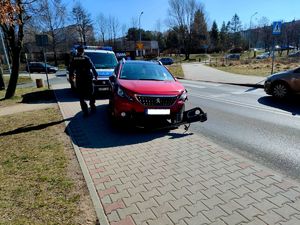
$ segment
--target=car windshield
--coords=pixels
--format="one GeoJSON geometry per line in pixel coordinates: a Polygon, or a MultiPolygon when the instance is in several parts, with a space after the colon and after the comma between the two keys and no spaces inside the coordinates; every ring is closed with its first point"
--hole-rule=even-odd
{"type": "Polygon", "coordinates": [[[167,81],[174,81],[173,77],[170,73],[165,67],[158,64],[144,63],[127,63],[129,64],[124,64],[122,71],[120,75],[120,79],[133,80],[148,80],[167,81]]]}
{"type": "Polygon", "coordinates": [[[114,55],[115,54],[108,53],[90,52],[86,52],[85,54],[90,57],[91,61],[93,62],[96,69],[113,69],[117,65],[117,61],[114,55]]]}

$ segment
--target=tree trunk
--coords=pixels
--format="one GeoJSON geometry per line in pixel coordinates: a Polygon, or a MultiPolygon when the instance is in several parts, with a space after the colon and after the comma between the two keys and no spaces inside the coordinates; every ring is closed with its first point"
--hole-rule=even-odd
{"type": "Polygon", "coordinates": [[[16,47],[14,47],[12,57],[12,69],[10,77],[9,82],[5,96],[5,99],[8,99],[14,96],[16,88],[19,75],[20,57],[20,49],[19,49],[16,47]]]}
{"type": "Polygon", "coordinates": [[[16,3],[18,6],[20,10],[18,17],[19,22],[18,25],[18,31],[17,35],[15,32],[16,28],[15,25],[10,26],[9,30],[6,32],[8,32],[9,42],[12,53],[12,69],[10,78],[9,82],[5,96],[5,99],[8,99],[14,96],[16,88],[19,75],[19,73],[21,50],[23,46],[24,29],[23,31],[24,22],[23,17],[24,11],[21,0],[17,0],[16,3]]]}
{"type": "Polygon", "coordinates": [[[3,71],[1,61],[0,63],[0,90],[4,90],[5,88],[5,86],[3,76],[3,71]]]}
{"type": "Polygon", "coordinates": [[[186,52],[185,55],[185,60],[189,60],[190,58],[190,53],[186,52]]]}

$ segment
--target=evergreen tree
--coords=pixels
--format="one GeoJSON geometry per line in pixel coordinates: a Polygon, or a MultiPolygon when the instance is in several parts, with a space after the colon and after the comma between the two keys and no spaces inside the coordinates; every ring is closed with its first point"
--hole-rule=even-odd
{"type": "Polygon", "coordinates": [[[208,36],[207,26],[203,12],[199,9],[195,12],[194,19],[194,21],[192,25],[191,46],[193,50],[199,51],[199,50],[204,48],[208,43],[209,35],[208,36]]]}
{"type": "Polygon", "coordinates": [[[218,27],[216,21],[214,21],[210,32],[210,39],[211,47],[214,51],[218,51],[219,47],[220,38],[219,35],[218,27]]]}
{"type": "Polygon", "coordinates": [[[241,34],[240,32],[242,27],[241,22],[238,15],[236,13],[232,18],[231,22],[230,23],[230,30],[232,34],[231,36],[232,42],[232,44],[235,46],[233,47],[237,47],[241,46],[241,34]]]}
{"type": "Polygon", "coordinates": [[[228,50],[229,46],[229,39],[228,28],[229,28],[228,24],[226,25],[224,21],[223,21],[219,36],[220,40],[220,47],[222,51],[224,51],[228,50]]]}

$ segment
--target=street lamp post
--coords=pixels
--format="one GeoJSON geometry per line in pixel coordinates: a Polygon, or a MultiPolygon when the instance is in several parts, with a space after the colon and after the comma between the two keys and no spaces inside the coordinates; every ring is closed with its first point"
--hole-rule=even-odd
{"type": "Polygon", "coordinates": [[[249,40],[248,38],[249,44],[248,42],[249,46],[249,58],[250,56],[251,49],[250,51],[251,45],[251,35],[252,21],[252,17],[258,14],[258,12],[255,12],[252,16],[251,14],[250,20],[249,35],[249,40]]]}
{"type": "MultiPolygon", "coordinates": [[[[142,11],[139,16],[139,44],[141,44],[141,31],[140,20],[143,13],[143,11],[142,11]]],[[[140,50],[140,55],[142,55],[142,50],[140,50]]]]}

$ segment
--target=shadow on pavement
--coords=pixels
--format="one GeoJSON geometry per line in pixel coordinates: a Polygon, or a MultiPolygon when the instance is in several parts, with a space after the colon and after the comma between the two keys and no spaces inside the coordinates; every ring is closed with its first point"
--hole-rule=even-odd
{"type": "Polygon", "coordinates": [[[157,138],[166,137],[170,139],[179,138],[191,135],[190,133],[182,133],[182,130],[177,130],[173,131],[167,130],[147,130],[139,128],[134,127],[130,124],[122,126],[114,126],[111,122],[107,113],[107,105],[101,105],[97,107],[97,113],[91,114],[86,118],[84,118],[82,112],[75,115],[68,125],[67,130],[70,129],[71,133],[70,134],[72,139],[79,147],[90,148],[108,148],[113,147],[128,146],[136,144],[148,142],[157,138]]]}
{"type": "Polygon", "coordinates": [[[297,96],[293,96],[288,99],[282,100],[278,100],[270,96],[265,96],[258,99],[258,102],[261,104],[275,108],[277,108],[288,112],[295,116],[296,115],[300,115],[300,97],[299,95],[297,96]]]}

